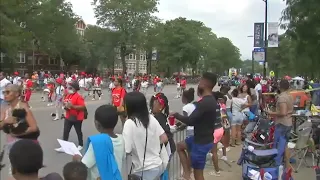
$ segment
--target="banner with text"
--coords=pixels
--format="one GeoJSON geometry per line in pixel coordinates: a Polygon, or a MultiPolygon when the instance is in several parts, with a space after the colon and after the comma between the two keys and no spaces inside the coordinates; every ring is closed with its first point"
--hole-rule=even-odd
{"type": "Polygon", "coordinates": [[[254,23],[254,47],[264,47],[264,23],[254,23]]]}
{"type": "Polygon", "coordinates": [[[268,47],[278,47],[278,30],[279,24],[276,22],[269,22],[268,25],[268,47]]]}

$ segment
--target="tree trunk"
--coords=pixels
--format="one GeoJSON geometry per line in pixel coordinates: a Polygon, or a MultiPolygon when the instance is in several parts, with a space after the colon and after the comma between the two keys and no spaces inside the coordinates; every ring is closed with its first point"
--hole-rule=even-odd
{"type": "Polygon", "coordinates": [[[120,52],[122,67],[122,75],[125,76],[123,75],[127,74],[127,70],[125,58],[126,54],[126,48],[125,44],[122,44],[120,48],[120,52]]]}

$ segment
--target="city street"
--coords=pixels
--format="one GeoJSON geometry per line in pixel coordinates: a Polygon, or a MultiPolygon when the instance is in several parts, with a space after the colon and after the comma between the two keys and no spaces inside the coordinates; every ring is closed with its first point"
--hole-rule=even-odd
{"type": "MultiPolygon", "coordinates": [[[[40,95],[35,93],[32,97],[31,103],[33,112],[35,116],[41,131],[40,142],[44,152],[44,167],[41,172],[41,176],[51,172],[55,172],[62,173],[63,166],[73,158],[69,155],[55,152],[54,149],[58,147],[57,138],[61,138],[62,136],[63,121],[52,121],[50,113],[54,112],[54,107],[47,107],[45,103],[40,101],[40,95]]],[[[87,107],[89,114],[89,118],[84,122],[83,127],[84,139],[93,134],[97,133],[97,132],[94,126],[93,119],[94,112],[97,107],[108,102],[109,102],[109,95],[105,89],[103,98],[99,101],[93,101],[88,97],[87,103],[87,107]]],[[[228,179],[241,180],[241,167],[232,162],[232,168],[227,168],[221,161],[221,168],[225,170],[220,178],[208,175],[210,169],[211,172],[212,167],[208,166],[205,172],[206,176],[206,179],[217,179],[226,180],[228,179]]],[[[175,99],[176,91],[175,86],[171,85],[165,87],[163,91],[168,96],[171,111],[181,111],[182,107],[181,99],[175,99]]],[[[295,175],[295,179],[301,180],[308,175],[313,174],[309,179],[313,179],[314,172],[313,169],[302,166],[301,170],[295,175]]],[[[236,162],[240,152],[240,146],[231,149],[228,153],[229,160],[236,162]]],[[[1,171],[1,179],[6,180],[8,176],[8,166],[1,171]]],[[[74,130],[71,130],[69,142],[70,141],[77,143],[77,138],[74,130]]],[[[148,102],[153,93],[153,88],[149,88],[147,95],[148,102]]],[[[1,133],[1,148],[5,143],[5,138],[3,133],[1,133]]],[[[121,133],[121,123],[118,123],[116,130],[117,133],[121,133]]],[[[4,163],[8,163],[8,158],[6,154],[4,163]]],[[[215,86],[215,90],[219,90],[219,87],[215,86]]]]}

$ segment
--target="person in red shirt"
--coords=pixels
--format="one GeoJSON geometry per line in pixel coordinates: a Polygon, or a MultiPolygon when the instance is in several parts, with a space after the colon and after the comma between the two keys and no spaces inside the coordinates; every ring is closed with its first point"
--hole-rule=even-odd
{"type": "Polygon", "coordinates": [[[157,87],[157,83],[159,79],[158,76],[155,76],[154,80],[153,78],[154,91],[156,94],[157,87]]]}
{"type": "Polygon", "coordinates": [[[181,95],[184,90],[185,92],[187,82],[185,77],[182,77],[181,82],[180,80],[181,91],[181,95]]]}
{"type": "MultiPolygon", "coordinates": [[[[66,111],[65,116],[64,125],[63,136],[63,140],[68,141],[71,128],[74,127],[78,138],[78,149],[82,151],[83,145],[83,141],[82,124],[84,119],[86,119],[87,113],[87,112],[84,99],[78,92],[80,89],[78,82],[71,82],[67,87],[68,93],[64,98],[63,102],[65,111],[66,111]]],[[[60,148],[54,149],[59,152],[63,152],[63,148],[60,148]]]]}
{"type": "Polygon", "coordinates": [[[115,78],[114,84],[115,88],[113,88],[111,92],[111,96],[112,100],[111,101],[113,106],[117,107],[117,110],[120,115],[120,117],[123,123],[124,123],[125,117],[124,102],[124,98],[126,94],[126,92],[125,88],[123,88],[122,84],[122,80],[121,78],[117,78],[116,80],[115,78]]]}
{"type": "Polygon", "coordinates": [[[54,82],[50,81],[49,81],[47,85],[48,91],[49,89],[48,98],[48,105],[46,106],[52,106],[53,104],[53,100],[52,100],[54,92],[55,86],[54,82]]]}
{"type": "Polygon", "coordinates": [[[30,80],[29,75],[30,74],[26,73],[23,81],[23,92],[22,97],[25,103],[27,104],[29,108],[31,108],[29,104],[30,98],[31,98],[33,83],[31,79],[30,80]]]}

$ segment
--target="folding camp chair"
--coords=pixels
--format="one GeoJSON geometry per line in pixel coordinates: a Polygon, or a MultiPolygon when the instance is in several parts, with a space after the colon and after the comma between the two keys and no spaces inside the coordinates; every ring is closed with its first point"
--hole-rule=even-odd
{"type": "Polygon", "coordinates": [[[293,151],[291,155],[291,158],[295,158],[294,157],[298,158],[297,165],[298,163],[297,168],[291,167],[296,171],[294,172],[298,172],[299,169],[303,162],[308,166],[307,162],[306,157],[307,154],[311,154],[312,160],[312,166],[314,166],[315,162],[314,158],[315,154],[315,147],[314,142],[312,138],[312,132],[313,134],[312,127],[312,122],[306,121],[298,127],[297,132],[297,136],[299,137],[295,139],[291,139],[289,143],[288,144],[288,148],[293,151]]]}

